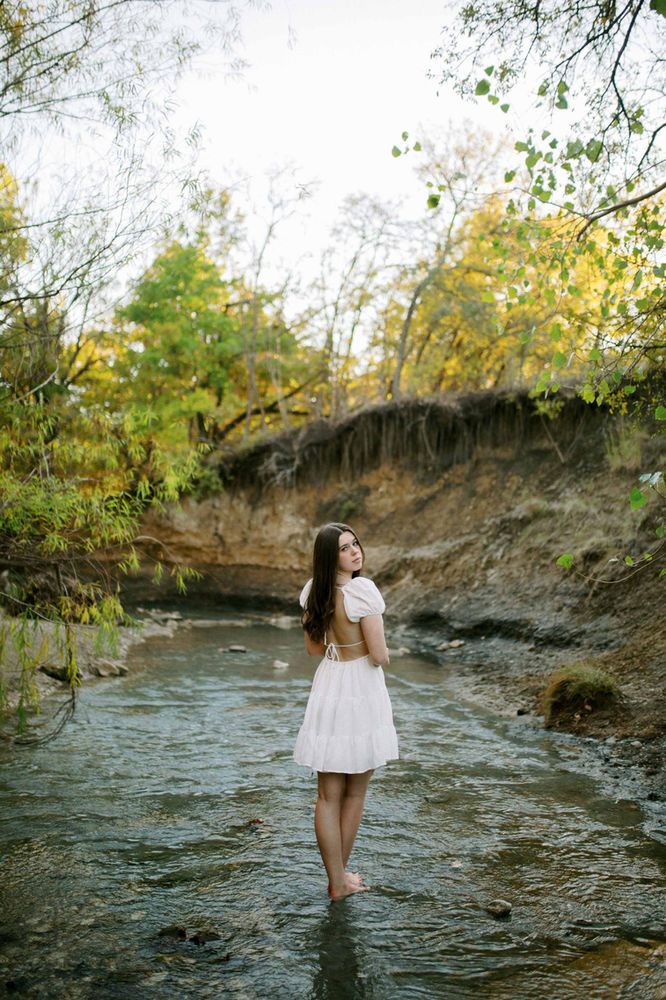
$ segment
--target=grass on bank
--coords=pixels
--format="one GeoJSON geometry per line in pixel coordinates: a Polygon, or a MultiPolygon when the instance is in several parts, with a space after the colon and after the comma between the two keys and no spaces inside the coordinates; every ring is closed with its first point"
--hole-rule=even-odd
{"type": "Polygon", "coordinates": [[[619,700],[620,690],[615,680],[601,669],[579,662],[566,665],[551,674],[541,699],[541,708],[544,714],[545,726],[550,727],[560,718],[567,716],[583,715],[595,710],[612,706],[619,700]]]}

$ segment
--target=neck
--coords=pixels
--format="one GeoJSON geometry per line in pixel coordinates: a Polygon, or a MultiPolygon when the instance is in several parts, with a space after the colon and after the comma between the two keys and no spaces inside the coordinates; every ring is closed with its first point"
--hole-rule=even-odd
{"type": "Polygon", "coordinates": [[[336,577],[336,585],[344,585],[350,582],[352,578],[352,572],[347,573],[342,571],[338,571],[336,577]]]}

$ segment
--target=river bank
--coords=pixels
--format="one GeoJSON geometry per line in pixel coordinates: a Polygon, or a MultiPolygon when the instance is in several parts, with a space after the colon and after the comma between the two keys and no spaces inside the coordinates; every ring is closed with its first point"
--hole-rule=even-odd
{"type": "Polygon", "coordinates": [[[665,797],[663,744],[666,733],[666,618],[662,613],[665,582],[658,577],[665,549],[656,550],[653,562],[638,570],[625,562],[655,547],[655,531],[664,515],[656,497],[634,510],[626,500],[640,470],[663,466],[663,440],[574,398],[565,401],[555,419],[545,418],[528,396],[489,393],[437,402],[420,401],[369,408],[335,425],[319,422],[244,449],[211,456],[207,489],[175,506],[148,513],[143,523],[143,570],[120,580],[127,607],[176,607],[186,619],[189,607],[256,615],[295,614],[299,590],[309,575],[310,546],[318,525],[330,519],[352,523],[366,550],[365,574],[376,580],[387,602],[387,626],[396,647],[412,647],[440,663],[462,694],[501,715],[526,715],[543,725],[543,696],[554,670],[581,663],[611,679],[619,692],[613,705],[602,706],[586,701],[561,710],[550,722],[554,729],[598,741],[613,759],[625,753],[631,766],[639,760],[654,796],[665,797]],[[152,579],[155,562],[190,564],[202,577],[190,580],[184,602],[167,571],[159,587],[152,579]],[[568,573],[555,564],[562,551],[574,554],[574,567],[568,573]]]}
{"type": "Polygon", "coordinates": [[[574,398],[565,401],[554,419],[545,417],[526,395],[482,394],[435,402],[420,401],[369,408],[333,426],[323,422],[211,459],[211,479],[218,475],[218,487],[145,518],[145,534],[160,542],[145,542],[146,571],[122,582],[129,601],[163,600],[170,594],[150,584],[151,562],[165,558],[193,565],[203,576],[188,585],[189,601],[213,607],[292,612],[300,589],[309,575],[310,546],[318,525],[330,519],[351,523],[367,551],[364,573],[375,580],[387,599],[387,625],[410,646],[408,634],[420,635],[419,646],[457,677],[463,693],[499,713],[543,715],[543,695],[554,671],[581,663],[611,679],[619,694],[612,706],[598,706],[585,700],[559,712],[550,724],[556,729],[630,748],[629,757],[643,757],[645,771],[655,771],[653,793],[663,795],[663,738],[666,733],[666,617],[660,613],[665,591],[659,572],[666,560],[654,533],[663,520],[663,507],[656,495],[634,510],[627,499],[640,471],[664,466],[664,439],[607,412],[594,410],[574,398]],[[568,573],[555,563],[563,551],[573,554],[574,566],[568,573]],[[639,568],[627,564],[650,550],[654,561],[639,568]]]}

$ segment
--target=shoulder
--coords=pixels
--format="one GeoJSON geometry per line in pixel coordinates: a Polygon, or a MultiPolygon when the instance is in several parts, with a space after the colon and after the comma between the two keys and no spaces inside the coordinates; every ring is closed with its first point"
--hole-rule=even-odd
{"type": "Polygon", "coordinates": [[[372,580],[364,577],[356,577],[342,588],[345,608],[348,618],[355,623],[364,617],[377,614],[383,614],[386,606],[379,590],[372,580]]]}
{"type": "Polygon", "coordinates": [[[312,579],[309,579],[304,586],[301,592],[299,597],[299,601],[300,605],[304,608],[311,589],[312,579]]]}

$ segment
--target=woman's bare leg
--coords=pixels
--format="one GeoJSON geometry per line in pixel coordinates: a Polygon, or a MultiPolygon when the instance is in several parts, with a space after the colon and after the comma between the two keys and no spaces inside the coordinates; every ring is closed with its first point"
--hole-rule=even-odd
{"type": "Polygon", "coordinates": [[[344,793],[340,810],[340,827],[342,860],[345,868],[349,860],[363,813],[365,797],[370,779],[373,773],[372,769],[362,773],[346,775],[344,793]]]}
{"type": "Polygon", "coordinates": [[[329,894],[332,899],[339,899],[365,888],[349,878],[346,873],[342,858],[341,815],[342,802],[345,796],[346,775],[334,772],[318,772],[318,795],[315,810],[315,831],[318,845],[329,879],[329,894]]]}

